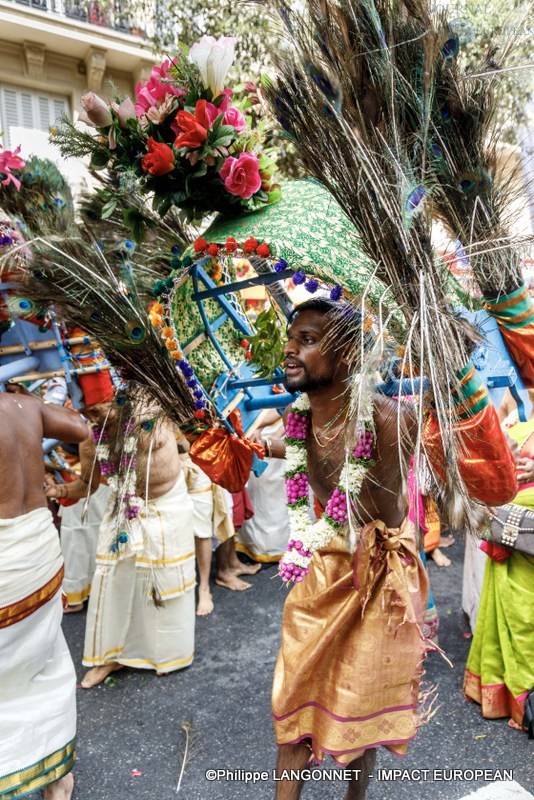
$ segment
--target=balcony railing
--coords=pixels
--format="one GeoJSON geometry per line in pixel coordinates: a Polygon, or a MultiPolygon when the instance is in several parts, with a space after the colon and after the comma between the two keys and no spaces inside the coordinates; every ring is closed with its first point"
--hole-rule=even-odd
{"type": "Polygon", "coordinates": [[[130,3],[120,0],[9,0],[15,5],[19,5],[54,15],[73,19],[78,21],[109,28],[145,39],[148,37],[145,28],[132,14],[130,3]]]}

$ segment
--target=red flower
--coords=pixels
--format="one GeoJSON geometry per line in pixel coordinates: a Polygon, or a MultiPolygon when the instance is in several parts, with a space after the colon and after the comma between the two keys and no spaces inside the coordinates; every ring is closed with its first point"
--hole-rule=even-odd
{"type": "Polygon", "coordinates": [[[256,253],[261,257],[266,258],[270,256],[271,254],[270,249],[268,244],[265,243],[261,243],[256,249],[256,253]]]}
{"type": "Polygon", "coordinates": [[[246,352],[246,359],[248,360],[252,360],[252,354],[250,350],[246,352]]]}
{"type": "Polygon", "coordinates": [[[213,115],[208,107],[207,100],[200,100],[196,103],[194,115],[185,110],[179,111],[175,119],[176,123],[173,127],[174,130],[178,129],[182,132],[177,137],[174,143],[175,148],[188,147],[194,149],[198,149],[207,140],[207,133],[213,122],[213,115]]]}
{"type": "Polygon", "coordinates": [[[147,143],[149,152],[141,159],[141,166],[144,171],[148,172],[152,175],[164,175],[170,172],[174,167],[175,163],[174,154],[171,148],[167,144],[158,142],[150,136],[147,143]]]}
{"type": "Polygon", "coordinates": [[[219,253],[219,248],[214,242],[207,247],[207,253],[212,257],[216,257],[219,253]]]}
{"type": "Polygon", "coordinates": [[[195,410],[194,415],[195,418],[198,419],[204,419],[205,415],[205,414],[204,410],[195,410]]]}
{"type": "Polygon", "coordinates": [[[205,251],[208,245],[208,244],[205,238],[201,237],[197,239],[196,239],[193,245],[193,248],[196,253],[200,253],[205,251]]]}
{"type": "Polygon", "coordinates": [[[243,250],[246,251],[255,251],[258,246],[258,242],[256,241],[254,237],[250,237],[244,242],[243,246],[243,250]]]}
{"type": "Polygon", "coordinates": [[[238,246],[236,241],[234,237],[228,237],[225,244],[225,249],[230,252],[232,252],[236,250],[238,246]]]}
{"type": "Polygon", "coordinates": [[[239,346],[243,348],[243,349],[247,349],[250,345],[250,343],[248,340],[244,339],[243,339],[239,342],[239,346]]]}

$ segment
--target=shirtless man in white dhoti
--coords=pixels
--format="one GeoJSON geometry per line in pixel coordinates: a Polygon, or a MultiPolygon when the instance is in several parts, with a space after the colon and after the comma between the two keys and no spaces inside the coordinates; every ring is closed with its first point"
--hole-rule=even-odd
{"type": "MultiPolygon", "coordinates": [[[[111,502],[100,529],[96,568],[89,605],[83,660],[84,665],[91,667],[82,681],[83,688],[90,688],[100,683],[111,673],[125,666],[156,670],[156,674],[164,674],[191,665],[194,653],[195,597],[195,546],[192,502],[188,495],[176,441],[176,428],[168,421],[139,436],[138,460],[149,459],[146,468],[138,471],[137,495],[149,500],[136,519],[131,520],[126,554],[112,547],[113,522],[111,502]],[[155,580],[159,600],[156,605],[151,596],[155,580]]],[[[93,465],[91,478],[86,467],[77,481],[52,487],[46,491],[49,497],[81,498],[87,495],[89,482],[93,491],[99,485],[100,473],[93,441],[91,436],[80,447],[81,462],[93,465]]],[[[84,410],[84,414],[94,423],[103,425],[111,404],[101,403],[84,410]]]]}
{"type": "Polygon", "coordinates": [[[4,798],[18,797],[43,788],[45,800],[70,800],[73,788],[72,768],[75,756],[76,715],[74,666],[61,629],[62,612],[61,591],[63,564],[58,537],[44,493],[44,465],[41,445],[43,437],[74,443],[82,442],[87,436],[87,426],[76,413],[53,405],[46,405],[38,398],[25,394],[0,393],[0,598],[0,742],[0,795],[4,798]]]}

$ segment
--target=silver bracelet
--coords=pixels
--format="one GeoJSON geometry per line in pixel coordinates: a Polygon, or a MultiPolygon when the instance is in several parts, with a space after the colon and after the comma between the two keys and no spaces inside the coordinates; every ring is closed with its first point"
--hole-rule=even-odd
{"type": "Polygon", "coordinates": [[[534,528],[529,528],[521,526],[520,522],[526,518],[530,519],[534,519],[534,512],[522,506],[507,505],[502,507],[508,509],[508,508],[517,510],[517,515],[512,516],[512,512],[508,511],[508,517],[504,520],[497,515],[490,512],[490,518],[503,526],[503,538],[505,535],[507,526],[511,523],[512,529],[512,535],[515,543],[518,533],[534,533],[534,528]],[[519,515],[519,521],[516,525],[515,520],[519,515]],[[517,528],[517,534],[514,535],[515,528],[517,528]]]}
{"type": "Polygon", "coordinates": [[[501,543],[505,546],[514,548],[519,534],[520,527],[525,511],[524,507],[518,506],[512,506],[503,525],[503,531],[501,537],[501,543]]]}

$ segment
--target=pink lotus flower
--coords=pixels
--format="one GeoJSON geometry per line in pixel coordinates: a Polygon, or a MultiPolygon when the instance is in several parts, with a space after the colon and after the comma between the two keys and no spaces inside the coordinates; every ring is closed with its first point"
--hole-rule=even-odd
{"type": "Polygon", "coordinates": [[[20,189],[20,182],[11,172],[12,169],[19,170],[24,168],[25,164],[24,160],[18,155],[20,151],[20,145],[13,151],[4,151],[1,144],[0,147],[0,172],[6,177],[0,181],[4,186],[13,183],[18,192],[20,189]]]}
{"type": "Polygon", "coordinates": [[[229,107],[226,111],[224,117],[223,124],[232,126],[239,133],[243,131],[246,127],[246,120],[244,116],[237,108],[233,107],[229,107]]]}
{"type": "Polygon", "coordinates": [[[136,113],[134,105],[131,99],[127,97],[119,104],[115,103],[111,103],[111,107],[117,116],[120,127],[124,129],[128,128],[128,121],[131,119],[136,119],[136,113]]]}
{"type": "Polygon", "coordinates": [[[246,152],[240,154],[238,159],[230,155],[224,162],[219,173],[228,192],[234,195],[240,196],[244,199],[248,199],[260,189],[261,185],[261,178],[259,172],[259,165],[258,158],[251,153],[246,152]]]}
{"type": "Polygon", "coordinates": [[[99,128],[108,127],[113,121],[110,109],[106,102],[93,92],[89,92],[81,97],[82,112],[78,115],[78,121],[99,128]]]}

